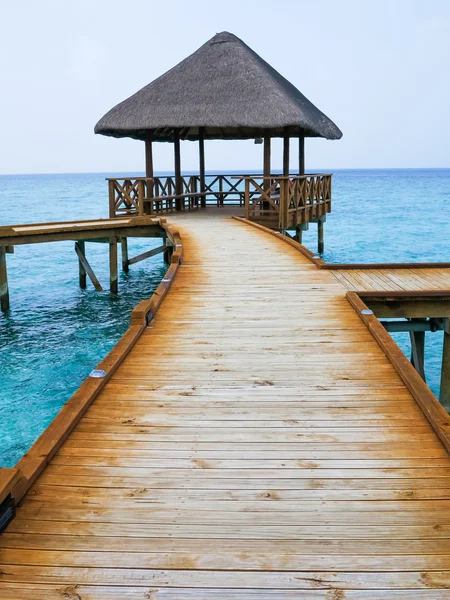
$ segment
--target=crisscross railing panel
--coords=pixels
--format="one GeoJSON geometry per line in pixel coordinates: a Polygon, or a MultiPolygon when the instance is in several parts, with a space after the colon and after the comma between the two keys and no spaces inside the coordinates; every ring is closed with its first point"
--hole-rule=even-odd
{"type": "Polygon", "coordinates": [[[310,174],[302,176],[290,176],[272,175],[268,178],[261,175],[208,175],[203,183],[198,175],[183,176],[179,188],[176,179],[173,175],[150,178],[135,178],[109,179],[110,193],[110,216],[151,214],[169,212],[175,210],[196,209],[212,203],[221,206],[228,204],[245,205],[247,218],[264,222],[269,226],[284,229],[317,219],[331,211],[331,174],[310,174]]]}

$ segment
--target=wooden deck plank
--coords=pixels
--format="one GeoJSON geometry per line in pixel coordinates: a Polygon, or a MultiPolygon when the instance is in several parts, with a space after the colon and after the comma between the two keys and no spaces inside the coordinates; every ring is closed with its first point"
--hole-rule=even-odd
{"type": "Polygon", "coordinates": [[[156,316],[25,497],[17,515],[0,540],[0,598],[73,598],[86,600],[139,598],[157,600],[218,600],[323,598],[328,600],[431,599],[450,599],[450,457],[394,368],[344,296],[347,289],[379,290],[438,289],[450,280],[450,269],[361,270],[322,271],[281,239],[209,211],[173,216],[183,238],[184,259],[173,285],[156,316]]]}

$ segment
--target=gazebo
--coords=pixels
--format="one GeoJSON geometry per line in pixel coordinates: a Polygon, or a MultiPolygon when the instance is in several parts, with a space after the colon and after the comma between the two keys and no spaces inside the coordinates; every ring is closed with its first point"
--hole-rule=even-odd
{"type": "Polygon", "coordinates": [[[176,66],[107,112],[95,126],[95,133],[116,137],[131,137],[145,142],[146,178],[110,180],[110,216],[129,214],[149,214],[188,207],[204,207],[212,199],[220,205],[235,199],[246,206],[246,216],[284,229],[316,220],[331,208],[331,180],[329,175],[305,175],[304,137],[341,138],[342,134],[338,127],[296,88],[234,34],[223,32],[216,35],[176,66]],[[253,140],[264,143],[263,162],[263,176],[231,178],[219,175],[212,185],[205,176],[205,140],[253,140]],[[153,142],[171,142],[174,146],[174,178],[155,178],[153,166],[153,142]],[[180,140],[198,141],[199,145],[199,175],[183,179],[181,171],[180,140]],[[271,141],[273,137],[283,138],[283,177],[271,176],[271,141]],[[289,174],[289,158],[290,138],[299,138],[299,159],[298,174],[289,174]],[[308,208],[308,204],[318,206],[313,210],[308,208]]]}

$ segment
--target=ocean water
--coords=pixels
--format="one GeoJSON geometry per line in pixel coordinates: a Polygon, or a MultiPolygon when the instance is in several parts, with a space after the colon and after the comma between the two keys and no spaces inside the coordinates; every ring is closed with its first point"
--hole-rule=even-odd
{"type": "MultiPolygon", "coordinates": [[[[114,345],[128,327],[130,312],[139,301],[150,296],[166,270],[161,255],[132,266],[129,275],[120,274],[119,295],[111,296],[108,290],[109,274],[107,245],[86,243],[87,256],[105,290],[102,294],[95,291],[89,281],[87,290],[80,290],[78,283],[78,265],[72,241],[16,247],[15,255],[7,255],[11,308],[9,315],[0,315],[1,384],[0,389],[0,466],[13,466],[27,450],[89,373],[114,345]]],[[[335,170],[333,181],[333,213],[329,215],[325,228],[325,261],[337,262],[450,261],[450,210],[450,170],[335,170]]],[[[1,225],[23,223],[107,217],[107,188],[104,174],[0,176],[1,225]]],[[[429,386],[438,394],[442,335],[427,333],[427,373],[429,386]]],[[[159,239],[129,241],[130,256],[160,244],[159,239]]],[[[304,243],[315,250],[316,231],[313,226],[304,236],[304,243]]],[[[397,334],[396,338],[406,353],[410,352],[406,334],[397,334]]]]}

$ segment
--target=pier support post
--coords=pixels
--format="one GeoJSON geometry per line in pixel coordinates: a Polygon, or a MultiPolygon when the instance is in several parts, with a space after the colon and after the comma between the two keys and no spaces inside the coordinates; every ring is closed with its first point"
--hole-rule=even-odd
{"type": "Polygon", "coordinates": [[[418,373],[424,381],[426,380],[425,375],[424,365],[425,351],[425,331],[410,331],[411,349],[411,362],[414,367],[418,373]]]}
{"type": "MultiPolygon", "coordinates": [[[[79,284],[80,288],[85,289],[86,289],[87,285],[87,281],[86,270],[79,256],[79,284]]],[[[77,243],[78,247],[80,253],[85,257],[85,241],[80,239],[77,243]]]]}
{"type": "Polygon", "coordinates": [[[324,219],[320,218],[318,221],[318,253],[320,254],[324,252],[324,219]]]}
{"type": "Polygon", "coordinates": [[[450,411],[450,333],[444,331],[443,349],[442,364],[441,374],[440,391],[440,401],[441,403],[447,411],[450,411]]]}
{"type": "Polygon", "coordinates": [[[118,294],[118,261],[117,242],[115,239],[109,241],[109,252],[110,274],[110,289],[111,293],[118,294]]]}
{"type": "Polygon", "coordinates": [[[303,231],[301,227],[300,226],[296,226],[295,241],[296,241],[301,244],[302,244],[302,235],[303,231]]]}
{"type": "Polygon", "coordinates": [[[6,247],[1,247],[0,250],[0,306],[2,311],[5,312],[9,310],[10,306],[9,293],[7,276],[6,247]]]}
{"type": "Polygon", "coordinates": [[[121,250],[122,264],[122,268],[125,273],[128,273],[129,271],[128,245],[126,237],[122,237],[124,238],[121,238],[121,250]]]}

